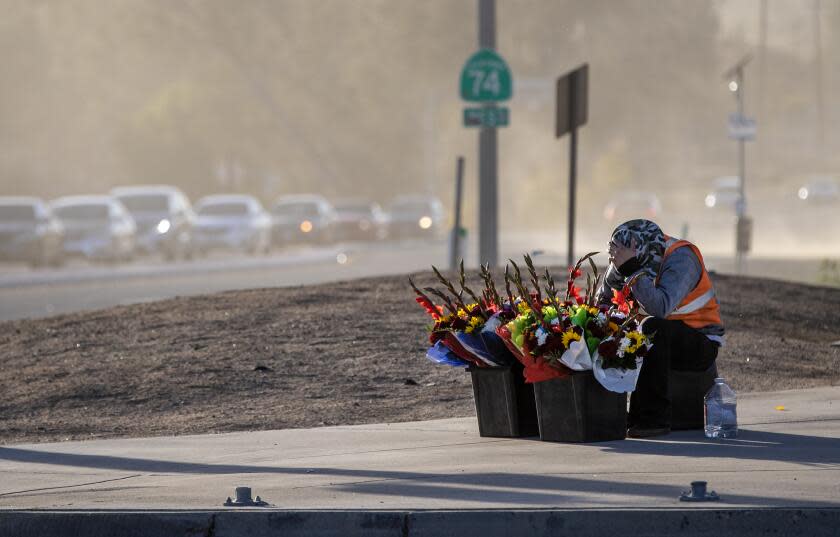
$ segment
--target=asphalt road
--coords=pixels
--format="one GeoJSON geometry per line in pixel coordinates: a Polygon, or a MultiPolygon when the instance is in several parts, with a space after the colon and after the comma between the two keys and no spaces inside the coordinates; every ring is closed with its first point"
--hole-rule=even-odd
{"type": "MultiPolygon", "coordinates": [[[[254,258],[219,255],[208,259],[174,263],[146,260],[114,267],[76,263],[60,269],[32,270],[11,265],[0,266],[0,320],[35,318],[70,312],[106,308],[111,306],[238,289],[314,284],[370,276],[429,270],[430,265],[445,266],[447,262],[447,246],[445,241],[407,241],[399,243],[353,243],[317,248],[304,248],[276,253],[270,256],[254,258]]],[[[789,259],[755,258],[747,261],[748,274],[811,283],[825,283],[825,271],[820,271],[821,260],[811,258],[789,259]]],[[[566,256],[558,251],[536,251],[535,258],[540,265],[564,265],[566,256]]],[[[500,260],[515,256],[528,249],[526,244],[514,239],[502,242],[500,260]]],[[[733,272],[733,260],[728,257],[708,257],[705,262],[710,269],[725,273],[733,272]]],[[[836,278],[840,284],[840,274],[828,274],[829,279],[836,278]]]]}
{"type": "Polygon", "coordinates": [[[62,313],[105,308],[116,305],[158,300],[166,298],[210,293],[228,290],[313,284],[362,277],[425,270],[432,264],[443,266],[447,260],[444,242],[407,242],[395,244],[350,244],[290,251],[259,258],[241,258],[221,257],[168,264],[150,261],[114,267],[93,266],[81,263],[60,269],[32,271],[10,266],[5,273],[0,273],[0,320],[44,317],[62,313]]]}

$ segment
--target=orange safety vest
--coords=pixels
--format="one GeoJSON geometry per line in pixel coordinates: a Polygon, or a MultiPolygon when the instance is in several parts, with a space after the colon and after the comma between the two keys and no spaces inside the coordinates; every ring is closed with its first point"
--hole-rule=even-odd
{"type": "MultiPolygon", "coordinates": [[[[671,320],[679,320],[691,327],[696,329],[711,325],[722,325],[719,305],[712,282],[706,270],[702,255],[697,247],[688,241],[673,238],[666,236],[666,248],[662,261],[663,266],[667,257],[677,249],[684,246],[690,247],[697,257],[701,266],[702,274],[695,288],[689,292],[678,306],[666,319],[671,320]]],[[[659,276],[654,280],[658,284],[659,276]]]]}

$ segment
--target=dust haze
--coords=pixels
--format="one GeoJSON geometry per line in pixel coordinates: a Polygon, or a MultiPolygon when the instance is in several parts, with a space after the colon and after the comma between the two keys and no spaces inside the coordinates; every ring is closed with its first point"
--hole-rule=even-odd
{"type": "MultiPolygon", "coordinates": [[[[1,0],[0,195],[33,195],[48,199],[70,194],[101,193],[120,185],[162,183],[178,186],[192,198],[223,192],[250,192],[267,204],[282,194],[316,192],[329,197],[364,196],[384,204],[402,192],[438,195],[450,213],[456,156],[466,156],[465,223],[475,235],[477,133],[462,126],[457,80],[462,63],[477,48],[475,0],[253,0],[238,2],[215,0],[36,1],[1,0]]],[[[499,133],[500,225],[503,233],[559,250],[565,247],[567,140],[553,138],[554,79],[584,62],[590,63],[590,123],[581,130],[579,208],[582,244],[601,245],[613,224],[603,215],[606,203],[627,191],[653,192],[662,203],[656,218],[671,234],[685,233],[709,251],[732,252],[732,211],[708,209],[703,203],[717,177],[737,174],[737,144],[727,137],[727,117],[737,106],[722,74],[748,52],[755,56],[745,72],[746,113],[758,121],[757,140],[747,143],[747,210],[755,219],[754,252],[759,255],[840,257],[838,206],[804,206],[796,192],[812,175],[840,175],[840,1],[766,1],[767,24],[761,25],[761,0],[725,1],[499,0],[497,7],[497,48],[513,70],[514,84],[510,125],[499,133]]]]}

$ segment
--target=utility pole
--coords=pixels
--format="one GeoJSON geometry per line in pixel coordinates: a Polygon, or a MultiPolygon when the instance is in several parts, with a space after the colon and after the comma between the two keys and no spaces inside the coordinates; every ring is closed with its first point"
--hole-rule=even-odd
{"type": "MultiPolygon", "coordinates": [[[[497,131],[495,126],[482,126],[479,133],[479,154],[478,158],[479,178],[479,204],[478,208],[479,248],[479,263],[496,267],[498,263],[498,190],[497,163],[497,131]]],[[[495,50],[496,43],[495,12],[495,0],[478,0],[478,41],[479,49],[488,49],[495,50]]],[[[495,108],[495,103],[484,103],[483,108],[495,108]]]]}

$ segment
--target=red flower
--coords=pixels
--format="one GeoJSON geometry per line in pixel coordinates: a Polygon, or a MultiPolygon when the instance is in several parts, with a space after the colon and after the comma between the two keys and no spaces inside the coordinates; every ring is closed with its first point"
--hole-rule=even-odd
{"type": "Polygon", "coordinates": [[[573,280],[582,276],[582,272],[580,268],[570,267],[569,270],[569,280],[573,280]]]}
{"type": "Polygon", "coordinates": [[[432,318],[436,320],[440,318],[442,312],[442,308],[436,306],[424,297],[418,295],[415,299],[427,312],[432,318]]]}
{"type": "Polygon", "coordinates": [[[598,347],[598,352],[604,359],[610,358],[614,358],[618,352],[619,342],[614,338],[608,338],[601,342],[598,347]]]}
{"type": "Polygon", "coordinates": [[[583,301],[581,294],[581,288],[575,286],[572,280],[569,280],[568,284],[568,288],[567,292],[569,297],[574,299],[580,305],[583,301]]]}
{"type": "Polygon", "coordinates": [[[625,314],[629,314],[630,309],[630,305],[628,302],[628,296],[630,293],[630,289],[625,288],[621,290],[613,290],[613,297],[610,301],[616,306],[619,311],[625,314]]]}

